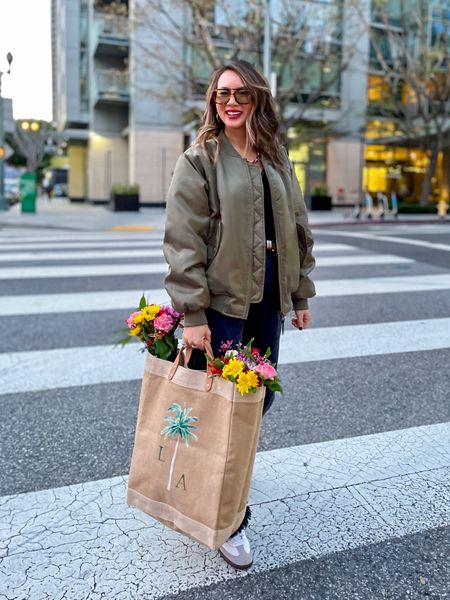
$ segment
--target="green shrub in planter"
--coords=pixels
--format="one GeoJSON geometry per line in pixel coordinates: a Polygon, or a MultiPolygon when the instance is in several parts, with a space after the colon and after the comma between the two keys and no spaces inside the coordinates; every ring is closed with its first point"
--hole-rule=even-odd
{"type": "Polygon", "coordinates": [[[420,205],[419,203],[401,202],[398,206],[398,214],[437,214],[437,209],[435,204],[432,204],[425,206],[420,205]]]}
{"type": "Polygon", "coordinates": [[[138,184],[114,184],[111,189],[111,208],[115,211],[139,211],[139,197],[140,189],[138,184]]]}
{"type": "Polygon", "coordinates": [[[328,192],[328,187],[324,184],[314,188],[313,193],[311,197],[311,210],[325,210],[329,211],[332,207],[332,199],[328,192]]]}

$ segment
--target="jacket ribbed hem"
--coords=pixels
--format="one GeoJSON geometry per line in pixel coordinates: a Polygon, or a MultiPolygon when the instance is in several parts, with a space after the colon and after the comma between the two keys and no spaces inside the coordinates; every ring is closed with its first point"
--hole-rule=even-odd
{"type": "Polygon", "coordinates": [[[184,326],[186,327],[204,325],[208,323],[204,309],[201,309],[197,311],[186,312],[184,318],[184,326]]]}
{"type": "Polygon", "coordinates": [[[308,308],[308,299],[293,299],[293,309],[296,310],[307,310],[308,308]]]}

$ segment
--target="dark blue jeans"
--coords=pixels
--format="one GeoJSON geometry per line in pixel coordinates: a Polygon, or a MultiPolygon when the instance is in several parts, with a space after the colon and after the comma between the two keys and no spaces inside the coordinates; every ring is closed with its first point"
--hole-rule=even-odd
{"type": "MultiPolygon", "coordinates": [[[[270,361],[276,364],[278,360],[280,335],[282,327],[282,321],[280,307],[277,256],[274,252],[267,251],[263,298],[259,303],[251,304],[247,320],[226,316],[212,309],[207,309],[206,314],[208,321],[208,325],[211,330],[211,344],[215,356],[219,355],[219,348],[222,342],[233,340],[234,344],[241,342],[246,344],[254,337],[252,347],[258,348],[263,354],[269,346],[271,350],[270,361]]],[[[189,364],[189,368],[200,369],[206,369],[206,360],[203,352],[194,348],[189,364]]],[[[263,411],[263,415],[268,411],[274,400],[274,392],[266,390],[263,411]]],[[[234,534],[239,532],[246,528],[251,516],[251,507],[247,506],[245,515],[241,524],[234,534]]]]}
{"type": "MultiPolygon", "coordinates": [[[[266,251],[266,263],[264,289],[262,301],[251,305],[247,320],[226,316],[212,309],[207,309],[206,314],[212,338],[212,348],[215,356],[219,355],[219,348],[222,342],[232,340],[235,344],[241,342],[246,344],[254,337],[252,346],[259,349],[263,354],[269,346],[271,350],[270,361],[277,364],[279,351],[279,343],[282,324],[280,308],[277,257],[276,252],[266,251]]],[[[188,367],[196,369],[206,369],[206,362],[203,351],[194,350],[188,367]]],[[[274,400],[274,393],[267,389],[264,402],[263,415],[268,411],[274,400]]]]}

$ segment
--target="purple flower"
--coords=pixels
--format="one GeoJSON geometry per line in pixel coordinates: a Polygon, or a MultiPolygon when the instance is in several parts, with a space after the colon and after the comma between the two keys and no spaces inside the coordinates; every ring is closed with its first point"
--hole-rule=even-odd
{"type": "Polygon", "coordinates": [[[173,318],[174,321],[180,319],[182,315],[182,314],[178,312],[171,307],[166,305],[163,305],[160,312],[168,315],[173,318]]]}
{"type": "Polygon", "coordinates": [[[219,347],[219,352],[223,354],[228,351],[232,349],[233,344],[233,340],[229,340],[226,342],[222,342],[219,347]]]}

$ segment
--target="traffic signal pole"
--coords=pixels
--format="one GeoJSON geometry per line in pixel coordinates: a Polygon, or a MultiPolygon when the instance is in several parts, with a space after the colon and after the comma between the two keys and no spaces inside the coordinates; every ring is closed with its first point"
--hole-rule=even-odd
{"type": "Polygon", "coordinates": [[[9,210],[9,204],[6,199],[4,193],[4,158],[5,154],[4,143],[4,122],[3,99],[1,95],[1,77],[2,73],[0,71],[0,210],[9,210]]]}
{"type": "MultiPolygon", "coordinates": [[[[9,201],[5,198],[4,191],[4,165],[5,155],[4,124],[4,111],[3,100],[1,92],[1,83],[4,72],[0,70],[0,210],[9,210],[9,201]]],[[[12,61],[12,57],[11,53],[7,53],[7,59],[9,67],[7,73],[10,74],[10,66],[12,61]]]]}

